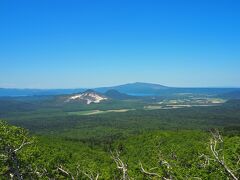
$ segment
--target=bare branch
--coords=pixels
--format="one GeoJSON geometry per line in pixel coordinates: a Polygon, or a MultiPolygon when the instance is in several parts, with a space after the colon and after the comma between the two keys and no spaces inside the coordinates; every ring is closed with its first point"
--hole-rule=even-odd
{"type": "Polygon", "coordinates": [[[83,171],[79,170],[79,166],[77,166],[75,175],[73,175],[73,173],[68,170],[64,169],[61,165],[56,169],[66,176],[71,178],[72,180],[79,179],[78,177],[80,173],[81,173],[91,180],[98,180],[99,176],[99,173],[96,174],[96,176],[90,171],[83,171]]]}
{"type": "Polygon", "coordinates": [[[112,151],[111,154],[112,158],[115,162],[117,166],[117,167],[122,173],[122,180],[126,180],[130,179],[128,176],[127,172],[128,168],[127,170],[127,164],[125,164],[120,158],[118,150],[117,152],[116,150],[115,155],[112,151]]]}
{"type": "Polygon", "coordinates": [[[72,173],[67,170],[63,169],[63,167],[61,166],[56,169],[58,170],[62,173],[66,175],[64,176],[68,176],[71,177],[72,180],[75,180],[74,175],[73,177],[72,173]]]}
{"type": "Polygon", "coordinates": [[[98,180],[99,177],[99,173],[95,174],[97,175],[95,177],[91,171],[89,172],[88,173],[83,171],[82,173],[86,176],[91,180],[98,180]]]}
{"type": "Polygon", "coordinates": [[[68,176],[69,176],[69,173],[61,167],[58,167],[57,169],[64,174],[68,176]]]}
{"type": "Polygon", "coordinates": [[[143,167],[142,163],[140,161],[139,165],[140,164],[141,171],[145,174],[151,176],[156,176],[160,178],[162,177],[159,175],[159,174],[151,172],[146,171],[143,167]]]}
{"type": "Polygon", "coordinates": [[[18,148],[14,150],[15,153],[22,149],[23,147],[27,145],[32,144],[32,142],[25,142],[25,138],[22,143],[18,148]]]}
{"type": "Polygon", "coordinates": [[[210,165],[210,161],[216,161],[216,160],[211,158],[208,156],[204,154],[202,154],[198,157],[200,158],[204,158],[205,161],[204,162],[202,165],[203,165],[203,167],[209,166],[210,165]]]}
{"type": "Polygon", "coordinates": [[[234,180],[238,180],[238,179],[233,172],[226,164],[224,159],[224,155],[223,154],[221,158],[219,154],[219,150],[221,151],[224,149],[221,149],[217,150],[218,145],[222,143],[223,143],[223,139],[220,134],[219,131],[216,130],[215,132],[211,131],[211,133],[213,137],[210,141],[210,148],[213,155],[217,162],[222,166],[229,176],[233,178],[234,180]]]}

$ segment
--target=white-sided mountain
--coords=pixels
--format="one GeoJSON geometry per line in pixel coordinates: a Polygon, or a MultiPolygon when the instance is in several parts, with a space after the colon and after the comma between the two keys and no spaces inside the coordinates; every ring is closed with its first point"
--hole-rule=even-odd
{"type": "Polygon", "coordinates": [[[107,97],[103,95],[92,90],[88,90],[82,93],[72,95],[67,97],[68,98],[64,101],[67,102],[81,102],[87,104],[95,103],[99,103],[103,101],[108,99],[107,97]]]}

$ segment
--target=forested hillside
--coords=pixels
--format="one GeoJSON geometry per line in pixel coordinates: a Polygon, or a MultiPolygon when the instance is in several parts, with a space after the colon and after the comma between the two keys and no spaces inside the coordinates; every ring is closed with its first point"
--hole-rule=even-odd
{"type": "Polygon", "coordinates": [[[26,130],[12,126],[10,126],[1,121],[0,128],[1,142],[0,146],[1,162],[1,178],[8,179],[12,177],[15,179],[46,179],[50,178],[57,179],[134,179],[226,179],[236,179],[240,176],[239,167],[240,136],[221,136],[218,131],[214,130],[210,132],[206,132],[195,130],[188,131],[184,130],[174,131],[158,131],[146,133],[115,142],[111,148],[104,150],[100,147],[91,148],[78,141],[72,141],[56,137],[50,137],[43,136],[35,137],[31,137],[26,130]]]}
{"type": "MultiPolygon", "coordinates": [[[[92,179],[209,179],[238,179],[240,174],[240,117],[239,100],[230,100],[222,104],[213,106],[199,106],[165,109],[144,109],[145,106],[156,106],[155,101],[137,100],[110,101],[99,104],[83,105],[79,104],[63,105],[51,100],[38,101],[9,101],[8,105],[2,112],[2,119],[8,122],[2,121],[0,125],[1,151],[1,179],[8,179],[12,177],[16,179],[92,179]],[[130,111],[118,111],[128,107],[130,111]],[[9,124],[25,127],[23,129],[9,124]],[[28,103],[36,105],[30,108],[28,103]],[[94,109],[101,109],[95,114],[94,109]],[[109,111],[109,107],[117,109],[109,111]],[[24,108],[19,111],[19,107],[24,108]]],[[[184,106],[187,101],[183,100],[184,106]]]]}

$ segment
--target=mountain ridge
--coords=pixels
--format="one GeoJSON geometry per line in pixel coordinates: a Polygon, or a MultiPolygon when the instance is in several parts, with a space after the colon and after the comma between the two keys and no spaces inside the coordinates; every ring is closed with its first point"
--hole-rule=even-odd
{"type": "Polygon", "coordinates": [[[124,93],[120,93],[120,92],[114,89],[111,89],[107,91],[103,94],[106,96],[112,99],[123,100],[130,99],[134,99],[135,97],[124,93]]]}
{"type": "MultiPolygon", "coordinates": [[[[71,94],[83,92],[90,88],[80,88],[58,89],[49,89],[21,88],[0,88],[0,97],[3,96],[28,96],[48,95],[58,95],[71,94]]],[[[134,82],[136,83],[128,83],[120,85],[114,86],[105,87],[101,87],[91,88],[92,89],[98,92],[103,93],[107,92],[109,90],[113,89],[118,91],[122,93],[127,93],[128,95],[128,90],[130,86],[131,92],[133,92],[137,89],[145,87],[145,88],[160,87],[157,89],[161,89],[169,88],[169,87],[158,84],[150,83],[134,82]],[[136,87],[138,88],[133,88],[136,87]]]]}
{"type": "MultiPolygon", "coordinates": [[[[141,82],[136,82],[134,83],[129,83],[115,86],[103,87],[92,88],[93,90],[104,94],[105,93],[109,90],[113,89],[125,94],[136,96],[154,96],[170,94],[183,93],[204,93],[209,92],[212,94],[221,94],[226,93],[237,90],[240,90],[240,88],[186,88],[170,87],[158,84],[141,82]]],[[[27,89],[7,88],[0,88],[0,97],[5,97],[36,96],[57,95],[66,95],[78,93],[81,93],[87,90],[87,88],[64,89],[27,89]]]]}

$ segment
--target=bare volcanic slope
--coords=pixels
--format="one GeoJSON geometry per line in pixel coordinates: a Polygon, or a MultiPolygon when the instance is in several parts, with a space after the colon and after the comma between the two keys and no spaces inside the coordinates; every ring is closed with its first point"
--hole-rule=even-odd
{"type": "Polygon", "coordinates": [[[82,93],[72,95],[67,97],[68,98],[64,101],[67,102],[81,102],[87,104],[95,103],[99,103],[103,101],[108,99],[107,97],[103,95],[92,90],[88,90],[82,93]]]}

